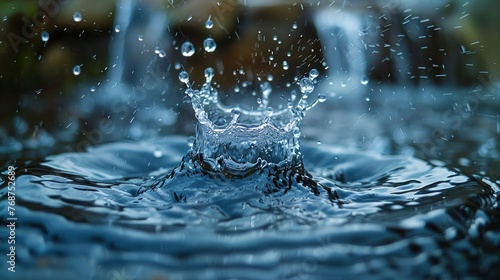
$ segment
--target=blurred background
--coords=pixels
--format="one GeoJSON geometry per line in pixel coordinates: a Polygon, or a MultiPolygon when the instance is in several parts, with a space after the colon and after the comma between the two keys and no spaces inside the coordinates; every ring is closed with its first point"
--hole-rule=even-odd
{"type": "Polygon", "coordinates": [[[31,160],[54,152],[83,151],[86,147],[119,140],[136,140],[174,134],[189,135],[194,134],[194,118],[191,106],[183,97],[183,85],[176,79],[182,68],[189,72],[195,88],[204,82],[203,69],[213,67],[216,71],[215,82],[225,102],[255,102],[261,83],[270,82],[278,102],[296,88],[296,80],[314,67],[321,72],[315,93],[327,94],[328,100],[310,112],[302,124],[303,136],[321,145],[332,144],[390,154],[408,154],[461,169],[469,175],[486,173],[494,180],[499,180],[500,103],[498,99],[500,88],[499,18],[500,2],[493,0],[384,1],[370,0],[337,1],[225,0],[190,1],[158,0],[98,0],[78,1],[56,0],[0,1],[0,153],[3,163],[17,159],[31,160]],[[216,43],[215,51],[205,48],[204,40],[211,37],[216,43]],[[184,53],[184,42],[192,42],[194,54],[184,53]]]}

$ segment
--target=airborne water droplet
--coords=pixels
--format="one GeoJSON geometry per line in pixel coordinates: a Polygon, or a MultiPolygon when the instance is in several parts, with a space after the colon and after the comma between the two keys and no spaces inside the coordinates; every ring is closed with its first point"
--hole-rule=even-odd
{"type": "Polygon", "coordinates": [[[138,39],[139,41],[143,41],[143,35],[138,35],[138,39]]]}
{"type": "Polygon", "coordinates": [[[190,57],[195,53],[195,49],[193,44],[191,42],[187,41],[182,44],[181,49],[182,55],[186,57],[190,57]]]}
{"type": "Polygon", "coordinates": [[[289,68],[288,62],[287,61],[283,61],[283,70],[288,70],[289,68]]]}
{"type": "Polygon", "coordinates": [[[41,33],[41,39],[43,42],[47,42],[48,41],[50,36],[48,32],[44,31],[41,33]]]}
{"type": "Polygon", "coordinates": [[[309,78],[302,78],[300,82],[300,84],[301,92],[306,94],[310,93],[314,90],[314,86],[313,81],[309,78]]]}
{"type": "Polygon", "coordinates": [[[121,30],[121,26],[120,25],[116,25],[114,30],[115,30],[116,33],[119,33],[121,30]]]}
{"type": "Polygon", "coordinates": [[[163,50],[159,50],[158,56],[161,58],[167,57],[166,56],[166,52],[163,50]]]}
{"type": "Polygon", "coordinates": [[[82,20],[82,16],[79,12],[75,12],[73,15],[73,20],[76,22],[81,22],[82,20]]]}
{"type": "Polygon", "coordinates": [[[211,38],[206,38],[204,41],[203,45],[206,52],[214,52],[216,48],[216,42],[211,38]]]}
{"type": "Polygon", "coordinates": [[[297,23],[293,23],[292,27],[293,29],[297,29],[298,27],[297,23]]]}
{"type": "Polygon", "coordinates": [[[185,71],[181,71],[179,74],[179,80],[183,83],[188,84],[189,82],[189,74],[185,71]]]}
{"type": "Polygon", "coordinates": [[[318,97],[318,101],[321,102],[325,102],[327,98],[326,97],[325,95],[321,94],[319,94],[318,97]]]}
{"type": "Polygon", "coordinates": [[[75,65],[77,66],[74,66],[73,70],[73,74],[76,76],[80,75],[81,71],[81,69],[79,65],[75,65]]]}
{"type": "Polygon", "coordinates": [[[369,81],[369,80],[368,76],[365,75],[361,77],[361,84],[363,85],[367,85],[369,81]]]}
{"type": "Polygon", "coordinates": [[[310,79],[312,79],[313,80],[319,76],[319,71],[317,69],[313,69],[311,70],[310,71],[309,75],[310,79]]]}
{"type": "Polygon", "coordinates": [[[213,21],[209,18],[205,23],[205,26],[208,30],[209,29],[213,28],[213,21]]]}
{"type": "Polygon", "coordinates": [[[158,148],[156,148],[153,153],[154,156],[158,158],[163,156],[163,152],[158,148]]]}

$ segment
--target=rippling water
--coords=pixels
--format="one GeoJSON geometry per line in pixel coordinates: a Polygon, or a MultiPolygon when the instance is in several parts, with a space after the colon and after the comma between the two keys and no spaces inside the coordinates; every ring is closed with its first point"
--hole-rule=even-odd
{"type": "MultiPolygon", "coordinates": [[[[492,278],[499,274],[500,254],[500,211],[496,194],[498,187],[486,180],[468,177],[417,159],[401,156],[384,156],[325,145],[302,144],[305,171],[286,165],[269,165],[244,178],[229,178],[219,173],[204,170],[187,152],[187,139],[180,137],[168,137],[151,141],[115,143],[95,147],[85,153],[69,153],[56,155],[17,168],[16,210],[18,219],[17,236],[17,277],[29,279],[219,279],[342,279],[348,277],[386,279],[390,278],[441,279],[473,277],[492,278]]],[[[0,193],[2,210],[7,207],[6,182],[3,178],[0,193]]],[[[7,263],[1,262],[2,275],[6,273],[7,263]]],[[[8,244],[1,242],[0,247],[4,253],[8,244]]],[[[6,227],[1,228],[2,237],[7,233],[6,227]]]]}

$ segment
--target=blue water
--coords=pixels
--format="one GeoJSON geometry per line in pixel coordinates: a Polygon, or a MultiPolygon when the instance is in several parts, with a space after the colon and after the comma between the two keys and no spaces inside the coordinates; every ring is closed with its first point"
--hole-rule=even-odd
{"type": "MultiPolygon", "coordinates": [[[[446,168],[406,156],[384,156],[338,147],[308,143],[302,145],[305,169],[288,164],[268,165],[243,178],[234,178],[208,170],[188,153],[187,139],[183,137],[166,137],[147,141],[113,143],[95,147],[84,153],[65,153],[17,167],[16,213],[17,266],[16,279],[345,279],[350,276],[359,279],[414,279],[495,278],[500,271],[500,210],[496,193],[498,188],[485,179],[468,177],[446,168]]],[[[6,177],[0,186],[0,209],[7,209],[6,177]]],[[[3,260],[0,264],[1,274],[11,277],[3,260]]],[[[1,241],[0,251],[7,252],[7,243],[1,241]]],[[[1,236],[8,234],[7,228],[1,227],[1,236]]]]}

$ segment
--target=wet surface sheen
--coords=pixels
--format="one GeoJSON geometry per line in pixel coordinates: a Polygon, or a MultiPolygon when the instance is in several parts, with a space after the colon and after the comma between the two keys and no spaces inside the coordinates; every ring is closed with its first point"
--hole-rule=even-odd
{"type": "MultiPolygon", "coordinates": [[[[359,277],[370,277],[381,279],[400,277],[417,279],[440,278],[444,279],[469,276],[494,277],[498,272],[500,244],[498,201],[495,194],[498,188],[487,183],[410,157],[383,156],[322,145],[303,144],[305,172],[286,166],[268,166],[242,179],[230,178],[203,170],[186,155],[187,139],[179,137],[131,143],[116,143],[95,147],[88,152],[49,156],[46,160],[19,167],[17,171],[17,263],[20,276],[45,279],[116,279],[305,279],[359,277]]],[[[1,183],[2,209],[6,209],[6,183],[1,183]]],[[[6,264],[2,263],[2,274],[6,269],[6,264]]],[[[7,249],[2,241],[2,252],[7,249]]]]}

